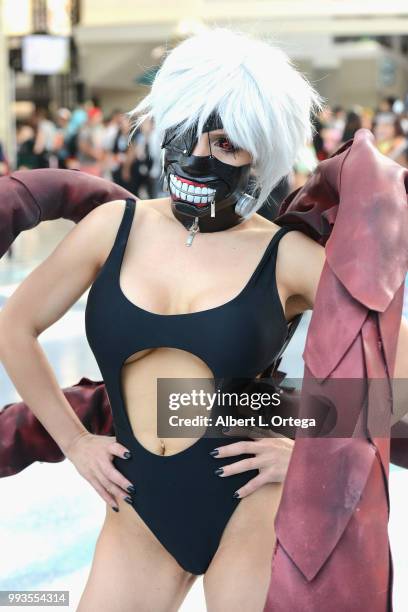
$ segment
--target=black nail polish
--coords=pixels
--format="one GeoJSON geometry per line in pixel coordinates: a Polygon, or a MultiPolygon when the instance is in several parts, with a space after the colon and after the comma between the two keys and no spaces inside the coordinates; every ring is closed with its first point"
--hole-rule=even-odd
{"type": "Polygon", "coordinates": [[[233,495],[234,498],[239,498],[239,493],[236,491],[233,495]]]}
{"type": "Polygon", "coordinates": [[[134,493],[135,491],[135,487],[133,485],[129,485],[126,490],[131,493],[134,493]]]}
{"type": "Polygon", "coordinates": [[[112,506],[112,508],[115,512],[119,512],[119,508],[114,506],[112,506]]]}
{"type": "Polygon", "coordinates": [[[127,459],[131,458],[131,452],[129,451],[125,451],[123,455],[123,458],[127,459]]]}
{"type": "Polygon", "coordinates": [[[213,472],[217,475],[221,476],[223,474],[224,470],[221,466],[220,468],[218,468],[213,472]]]}
{"type": "Polygon", "coordinates": [[[127,503],[132,504],[133,504],[133,501],[131,497],[127,496],[124,499],[127,503]]]}
{"type": "Polygon", "coordinates": [[[216,449],[212,450],[209,454],[214,457],[218,456],[219,455],[219,451],[216,447],[216,449]]]}

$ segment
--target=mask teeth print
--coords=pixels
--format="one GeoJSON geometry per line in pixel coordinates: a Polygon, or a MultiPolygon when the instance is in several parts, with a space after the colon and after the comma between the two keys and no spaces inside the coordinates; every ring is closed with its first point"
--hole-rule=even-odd
{"type": "Polygon", "coordinates": [[[170,174],[169,179],[169,186],[171,193],[177,197],[177,198],[189,203],[193,203],[199,205],[204,206],[214,200],[216,191],[214,189],[192,185],[177,178],[174,174],[170,174]]]}

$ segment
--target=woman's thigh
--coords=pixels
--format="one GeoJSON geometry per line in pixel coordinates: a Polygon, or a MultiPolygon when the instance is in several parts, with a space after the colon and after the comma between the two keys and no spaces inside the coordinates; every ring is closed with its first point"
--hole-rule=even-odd
{"type": "Polygon", "coordinates": [[[274,520],[280,501],[283,483],[272,483],[265,485],[241,501],[226,526],[218,549],[204,577],[204,591],[209,612],[223,612],[231,610],[235,612],[263,612],[271,573],[272,556],[276,541],[274,527],[274,520]]]}
{"type": "Polygon", "coordinates": [[[133,509],[124,501],[119,504],[120,511],[116,514],[107,504],[107,515],[97,541],[90,573],[76,612],[136,612],[173,612],[177,611],[196,577],[183,570],[169,553],[154,536],[133,509]]]}

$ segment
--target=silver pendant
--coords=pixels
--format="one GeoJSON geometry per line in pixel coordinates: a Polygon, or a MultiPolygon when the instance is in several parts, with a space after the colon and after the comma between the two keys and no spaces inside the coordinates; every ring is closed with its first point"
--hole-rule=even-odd
{"type": "Polygon", "coordinates": [[[198,217],[195,217],[194,223],[192,225],[189,229],[189,234],[186,241],[186,246],[191,246],[195,235],[199,230],[198,219],[198,217]]]}
{"type": "Polygon", "coordinates": [[[214,199],[212,200],[211,201],[211,217],[215,218],[215,203],[214,199]]]}

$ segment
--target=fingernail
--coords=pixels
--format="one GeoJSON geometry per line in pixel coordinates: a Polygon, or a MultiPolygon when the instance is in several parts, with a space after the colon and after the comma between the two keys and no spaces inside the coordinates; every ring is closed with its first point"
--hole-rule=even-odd
{"type": "Polygon", "coordinates": [[[131,497],[127,496],[124,499],[127,503],[132,504],[133,504],[133,501],[131,497]]]}
{"type": "Polygon", "coordinates": [[[229,427],[225,427],[221,430],[223,434],[224,432],[224,434],[229,432],[230,430],[230,428],[229,427]]]}
{"type": "Polygon", "coordinates": [[[219,451],[217,448],[211,451],[210,452],[209,454],[214,457],[219,455],[219,451]]]}
{"type": "Polygon", "coordinates": [[[234,498],[239,498],[239,494],[237,490],[233,495],[234,498]]]}
{"type": "Polygon", "coordinates": [[[126,490],[131,493],[134,493],[135,491],[135,487],[133,485],[129,485],[126,490]]]}
{"type": "Polygon", "coordinates": [[[131,458],[131,452],[129,451],[125,451],[123,455],[123,458],[127,459],[131,458]]]}
{"type": "Polygon", "coordinates": [[[217,475],[221,476],[223,474],[224,470],[221,466],[220,468],[218,468],[213,472],[217,475]]]}
{"type": "Polygon", "coordinates": [[[112,506],[112,508],[115,512],[119,512],[119,508],[114,506],[112,506]]]}

